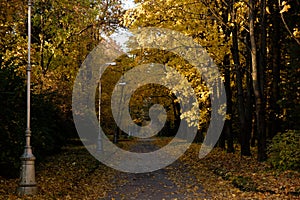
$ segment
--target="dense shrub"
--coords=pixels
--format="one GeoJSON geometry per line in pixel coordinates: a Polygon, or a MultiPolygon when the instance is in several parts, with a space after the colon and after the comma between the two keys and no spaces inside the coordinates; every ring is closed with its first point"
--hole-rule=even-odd
{"type": "MultiPolygon", "coordinates": [[[[67,136],[66,124],[64,124],[57,109],[53,105],[46,101],[42,101],[39,97],[33,96],[31,124],[32,137],[31,144],[32,145],[34,154],[37,158],[38,163],[44,156],[58,152],[63,144],[67,136]]],[[[25,141],[26,117],[25,108],[15,107],[9,107],[4,110],[6,114],[1,117],[0,132],[1,132],[0,141],[0,171],[2,175],[9,175],[7,176],[15,175],[17,170],[19,169],[20,160],[19,158],[23,152],[25,141]]]]}
{"type": "Polygon", "coordinates": [[[269,152],[269,161],[273,167],[274,167],[281,170],[285,170],[289,169],[296,170],[300,171],[300,131],[298,130],[290,130],[286,132],[277,134],[274,138],[273,138],[268,150],[269,152]]]}
{"type": "MultiPolygon", "coordinates": [[[[0,175],[5,176],[19,176],[18,172],[20,163],[20,156],[22,155],[25,143],[26,117],[26,91],[24,78],[16,75],[13,68],[0,69],[0,106],[1,104],[0,115],[0,175]]],[[[57,152],[64,143],[69,131],[70,123],[65,120],[57,106],[45,98],[45,94],[32,94],[31,101],[31,120],[32,142],[33,150],[38,162],[45,156],[57,152]]]]}

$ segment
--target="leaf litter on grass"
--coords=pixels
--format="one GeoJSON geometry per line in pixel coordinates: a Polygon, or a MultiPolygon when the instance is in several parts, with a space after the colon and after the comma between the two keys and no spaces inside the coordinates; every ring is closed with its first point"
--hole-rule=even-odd
{"type": "Polygon", "coordinates": [[[102,164],[89,154],[85,148],[81,146],[70,146],[63,148],[61,153],[57,155],[51,156],[37,166],[36,175],[36,179],[39,191],[37,195],[33,196],[25,196],[21,198],[14,193],[18,185],[18,179],[14,179],[6,180],[0,177],[1,182],[5,182],[4,183],[0,192],[0,199],[44,199],[97,199],[106,196],[109,190],[112,189],[123,180],[117,180],[116,177],[117,171],[110,168],[102,164]]]}
{"type": "MultiPolygon", "coordinates": [[[[201,144],[192,144],[185,154],[178,159],[175,163],[165,168],[166,176],[173,184],[166,185],[165,188],[176,186],[176,190],[171,193],[177,193],[186,197],[185,199],[294,199],[300,199],[300,177],[299,172],[293,171],[287,171],[281,172],[273,170],[267,163],[258,163],[254,157],[241,157],[238,151],[235,153],[226,153],[223,149],[216,148],[203,159],[198,159],[198,154],[201,144]]],[[[37,165],[36,177],[39,189],[38,195],[34,196],[19,197],[14,193],[18,183],[18,179],[7,179],[0,177],[1,188],[0,189],[0,199],[32,199],[36,200],[59,199],[109,199],[109,193],[118,191],[117,186],[127,185],[130,180],[126,180],[119,172],[104,165],[91,156],[83,146],[66,146],[60,154],[49,157],[37,165]]],[[[158,138],[152,142],[159,147],[167,145],[171,138],[158,138]]],[[[119,142],[121,147],[128,150],[136,141],[131,140],[119,142]]],[[[123,190],[118,196],[127,197],[123,190]]],[[[132,194],[133,198],[138,196],[140,191],[136,190],[137,194],[132,194]]],[[[160,186],[164,189],[164,184],[160,186]]],[[[145,191],[145,187],[140,189],[145,191]]]]}

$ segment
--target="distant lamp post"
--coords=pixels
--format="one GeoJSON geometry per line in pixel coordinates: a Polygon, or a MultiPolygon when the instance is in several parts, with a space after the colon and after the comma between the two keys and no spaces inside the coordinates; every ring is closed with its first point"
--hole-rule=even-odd
{"type": "MultiPolygon", "coordinates": [[[[123,97],[123,91],[124,87],[126,84],[126,83],[123,78],[122,81],[117,85],[121,86],[121,91],[119,104],[119,108],[117,118],[118,122],[122,123],[121,122],[121,116],[120,109],[123,97]]],[[[113,141],[114,143],[118,143],[119,133],[119,131],[117,127],[116,128],[114,135],[113,141]]]]}
{"type": "Polygon", "coordinates": [[[100,72],[99,83],[99,94],[98,105],[99,103],[98,108],[98,115],[99,125],[99,129],[97,141],[97,150],[96,148],[97,153],[101,153],[103,150],[102,138],[101,127],[100,129],[101,125],[101,74],[100,72]]]}
{"type": "MultiPolygon", "coordinates": [[[[99,93],[98,97],[99,95],[98,104],[98,114],[99,126],[99,130],[97,140],[96,152],[98,153],[102,153],[103,151],[102,133],[101,130],[102,132],[101,125],[101,94],[102,90],[101,81],[102,71],[102,67],[100,68],[99,85],[99,93]]],[[[111,66],[116,66],[116,62],[110,62],[106,63],[106,65],[111,66]]]]}
{"type": "Polygon", "coordinates": [[[31,131],[30,130],[30,93],[31,71],[30,57],[31,35],[31,12],[32,0],[28,0],[28,65],[26,70],[27,72],[27,122],[27,127],[25,133],[26,142],[23,155],[20,157],[21,161],[20,180],[19,185],[17,189],[17,193],[20,195],[32,195],[37,193],[37,185],[35,179],[35,157],[32,153],[32,150],[30,144],[31,131]]]}
{"type": "Polygon", "coordinates": [[[99,98],[98,105],[99,103],[98,108],[98,115],[99,125],[99,129],[97,141],[97,150],[96,148],[97,153],[101,153],[103,150],[101,130],[101,118],[100,120],[101,116],[101,81],[99,77],[99,98]]]}
{"type": "MultiPolygon", "coordinates": [[[[98,98],[99,96],[98,103],[98,116],[99,124],[99,130],[97,140],[96,152],[98,153],[102,153],[103,151],[102,134],[101,130],[103,129],[100,128],[101,126],[101,94],[102,90],[100,89],[102,89],[101,82],[102,71],[102,67],[100,69],[99,84],[99,88],[98,92],[99,92],[98,98]]],[[[110,62],[112,63],[107,63],[105,64],[114,66],[117,64],[114,62],[110,62]]]]}

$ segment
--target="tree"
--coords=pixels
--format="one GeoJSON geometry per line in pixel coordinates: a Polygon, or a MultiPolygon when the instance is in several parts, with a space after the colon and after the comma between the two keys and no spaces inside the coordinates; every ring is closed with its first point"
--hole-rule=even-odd
{"type": "MultiPolygon", "coordinates": [[[[33,145],[36,149],[35,154],[38,159],[57,150],[64,144],[67,137],[76,132],[71,121],[71,93],[73,84],[77,71],[86,55],[101,39],[101,33],[111,34],[118,26],[118,19],[122,12],[121,5],[118,0],[104,1],[95,1],[81,0],[74,2],[64,1],[34,0],[32,23],[33,21],[32,56],[32,133],[33,145]]],[[[26,12],[27,8],[26,1],[12,0],[14,1],[0,1],[0,87],[0,103],[2,112],[0,125],[1,135],[0,148],[2,152],[0,166],[2,172],[12,171],[11,166],[18,168],[20,155],[23,147],[25,126],[25,75],[27,63],[27,38],[26,31],[27,17],[26,12]]]]}
{"type": "MultiPolygon", "coordinates": [[[[224,57],[223,53],[229,51],[228,44],[224,40],[224,33],[221,26],[216,23],[215,17],[202,2],[186,1],[175,1],[157,1],[154,3],[151,1],[141,1],[138,7],[135,9],[127,11],[124,21],[125,25],[130,28],[135,28],[141,26],[153,26],[173,29],[181,32],[193,38],[197,42],[207,49],[211,56],[216,59],[218,64],[222,63],[224,57]],[[216,35],[220,35],[217,37],[213,37],[216,35]]],[[[204,117],[200,117],[199,127],[204,133],[208,125],[210,112],[209,108],[209,92],[206,87],[204,81],[200,78],[191,70],[189,70],[190,66],[186,64],[184,60],[174,57],[171,59],[162,59],[167,61],[162,63],[174,67],[182,73],[191,83],[196,88],[194,88],[198,96],[198,101],[200,102],[201,114],[204,117]]],[[[189,113],[182,113],[182,116],[191,117],[195,118],[192,111],[189,113]]],[[[215,5],[211,5],[212,8],[215,5]]]]}
{"type": "Polygon", "coordinates": [[[254,2],[253,0],[249,0],[249,30],[251,45],[251,56],[252,74],[253,88],[254,90],[256,111],[256,117],[258,136],[258,161],[262,161],[266,160],[266,145],[265,124],[265,114],[263,96],[262,92],[263,84],[262,80],[263,66],[259,66],[257,62],[257,49],[255,37],[254,18],[254,2]]]}

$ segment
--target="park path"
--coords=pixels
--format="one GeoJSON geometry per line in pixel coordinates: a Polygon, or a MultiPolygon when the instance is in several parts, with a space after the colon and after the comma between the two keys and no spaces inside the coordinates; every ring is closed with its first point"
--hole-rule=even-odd
{"type": "MultiPolygon", "coordinates": [[[[19,182],[19,178],[10,178],[0,177],[0,200],[5,200],[9,199],[14,200],[78,200],[98,200],[102,199],[107,200],[131,199],[144,200],[195,199],[199,200],[212,199],[234,199],[238,200],[267,199],[274,199],[278,200],[289,199],[300,199],[298,190],[299,184],[299,173],[294,171],[290,171],[279,174],[272,171],[266,171],[267,164],[257,163],[256,158],[249,158],[241,160],[239,153],[233,154],[228,154],[221,150],[216,149],[206,159],[198,159],[197,154],[200,146],[197,144],[192,144],[182,157],[172,164],[162,169],[148,173],[136,174],[120,172],[101,163],[93,157],[81,143],[80,139],[76,139],[71,141],[63,148],[59,154],[53,155],[46,158],[41,162],[37,163],[36,173],[36,177],[38,189],[38,194],[31,196],[25,196],[20,198],[15,192],[19,182]],[[254,191],[247,189],[255,185],[254,191]],[[242,178],[243,181],[236,182],[242,178]]],[[[139,152],[150,152],[169,143],[169,139],[165,138],[154,138],[157,139],[153,141],[147,140],[143,141],[129,140],[120,141],[119,145],[124,149],[139,152]]]]}
{"type": "MultiPolygon", "coordinates": [[[[201,198],[202,186],[191,176],[187,170],[181,170],[178,166],[184,163],[177,161],[171,165],[159,170],[153,172],[136,174],[132,173],[127,173],[119,172],[116,178],[127,181],[124,184],[116,186],[116,188],[109,193],[104,199],[117,199],[115,200],[123,199],[127,200],[131,199],[146,200],[159,200],[166,199],[164,200],[179,199],[206,199],[204,192],[201,198]],[[178,180],[182,183],[186,182],[186,184],[177,184],[177,181],[171,180],[170,175],[176,173],[178,180]],[[196,190],[188,189],[192,187],[195,188],[196,185],[196,190]],[[182,187],[184,185],[187,187],[182,187]]],[[[152,142],[154,141],[147,139],[149,140],[139,140],[136,144],[131,147],[130,151],[143,153],[155,150],[159,148],[152,142]]]]}
{"type": "MultiPolygon", "coordinates": [[[[170,165],[162,169],[153,172],[136,174],[132,173],[126,173],[118,171],[106,166],[98,161],[92,156],[89,153],[79,140],[75,140],[77,142],[68,144],[59,154],[47,157],[43,162],[37,164],[36,177],[39,190],[37,195],[33,196],[28,196],[20,198],[26,200],[50,200],[54,199],[65,200],[81,199],[88,200],[98,200],[102,199],[107,200],[136,200],[148,200],[195,199],[211,199],[209,195],[205,192],[201,182],[187,169],[189,164],[182,161],[177,161],[170,165]]],[[[0,177],[0,200],[15,199],[20,199],[15,192],[19,181],[18,178],[8,179],[0,177]]],[[[141,153],[152,151],[159,149],[156,142],[162,141],[158,138],[154,141],[150,140],[126,141],[119,142],[132,151],[141,153]]]]}

